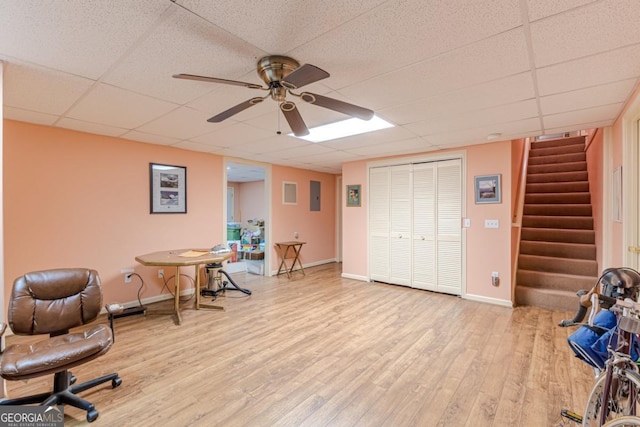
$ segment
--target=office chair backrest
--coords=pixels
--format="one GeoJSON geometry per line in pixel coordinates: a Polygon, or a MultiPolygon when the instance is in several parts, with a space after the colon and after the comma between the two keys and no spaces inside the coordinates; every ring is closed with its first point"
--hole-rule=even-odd
{"type": "Polygon", "coordinates": [[[9,325],[16,335],[32,335],[43,334],[58,335],[66,333],[71,328],[83,325],[96,319],[100,312],[102,305],[102,294],[99,276],[95,270],[78,268],[30,272],[16,279],[14,283],[8,309],[8,317],[9,325]]]}

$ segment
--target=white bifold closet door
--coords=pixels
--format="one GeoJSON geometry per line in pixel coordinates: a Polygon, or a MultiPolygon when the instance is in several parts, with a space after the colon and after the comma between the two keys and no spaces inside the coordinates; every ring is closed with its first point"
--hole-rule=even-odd
{"type": "Polygon", "coordinates": [[[389,283],[460,295],[462,290],[462,250],[461,227],[462,206],[461,163],[459,159],[375,168],[370,169],[370,248],[371,258],[370,279],[389,283]]]}

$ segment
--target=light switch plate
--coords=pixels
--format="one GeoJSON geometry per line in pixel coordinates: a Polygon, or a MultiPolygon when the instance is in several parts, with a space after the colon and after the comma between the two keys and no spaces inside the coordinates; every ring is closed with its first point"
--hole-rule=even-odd
{"type": "Polygon", "coordinates": [[[489,219],[485,220],[485,228],[499,228],[499,220],[495,219],[489,219]]]}

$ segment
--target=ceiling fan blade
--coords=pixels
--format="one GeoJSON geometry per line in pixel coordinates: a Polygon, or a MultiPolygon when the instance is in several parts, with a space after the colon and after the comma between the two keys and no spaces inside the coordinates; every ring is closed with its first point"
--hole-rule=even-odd
{"type": "Polygon", "coordinates": [[[326,78],[330,76],[329,73],[311,64],[304,64],[296,69],[285,77],[282,81],[281,84],[289,89],[296,89],[315,82],[326,78]]]}
{"type": "Polygon", "coordinates": [[[300,96],[303,100],[312,104],[316,105],[336,111],[358,118],[364,120],[370,120],[374,115],[374,111],[366,108],[320,95],[307,92],[303,92],[300,96]]]}
{"type": "Polygon", "coordinates": [[[174,74],[173,78],[192,80],[215,83],[219,83],[231,85],[242,86],[253,89],[265,89],[263,86],[256,84],[238,81],[196,75],[188,74],[174,74]]]}
{"type": "Polygon", "coordinates": [[[262,102],[265,98],[256,97],[239,104],[217,115],[212,117],[207,120],[209,122],[216,123],[221,122],[226,119],[258,103],[262,102]]]}
{"type": "Polygon", "coordinates": [[[293,102],[285,101],[280,104],[280,108],[284,115],[289,125],[295,136],[304,136],[309,134],[309,131],[296,106],[293,102]]]}

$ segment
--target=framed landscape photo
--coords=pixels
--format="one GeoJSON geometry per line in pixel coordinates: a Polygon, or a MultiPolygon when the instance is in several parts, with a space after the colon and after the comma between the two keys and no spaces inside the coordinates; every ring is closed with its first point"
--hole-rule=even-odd
{"type": "Polygon", "coordinates": [[[501,203],[501,175],[498,174],[491,175],[475,176],[475,204],[497,203],[501,203]]]}
{"type": "Polygon", "coordinates": [[[361,185],[346,185],[346,194],[347,198],[346,205],[348,207],[361,207],[361,185]]]}
{"type": "Polygon", "coordinates": [[[187,213],[187,196],[186,167],[160,164],[150,163],[150,214],[167,213],[187,213]]]}

